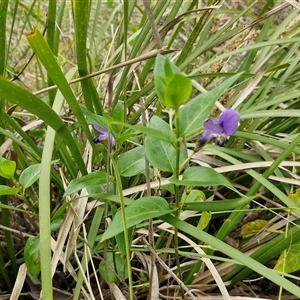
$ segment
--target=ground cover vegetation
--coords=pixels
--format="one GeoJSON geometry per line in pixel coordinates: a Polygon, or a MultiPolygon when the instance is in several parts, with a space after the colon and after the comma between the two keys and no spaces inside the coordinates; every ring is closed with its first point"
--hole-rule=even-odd
{"type": "Polygon", "coordinates": [[[300,85],[299,81],[300,5],[295,0],[275,1],[103,1],[34,1],[0,0],[0,287],[1,299],[148,299],[299,299],[300,199],[299,154],[300,85]]]}

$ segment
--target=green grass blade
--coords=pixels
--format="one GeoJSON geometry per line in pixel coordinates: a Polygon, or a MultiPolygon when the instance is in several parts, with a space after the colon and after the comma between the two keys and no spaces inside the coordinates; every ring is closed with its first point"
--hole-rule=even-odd
{"type": "MultiPolygon", "coordinates": [[[[51,197],[52,193],[50,184],[51,180],[51,166],[52,154],[56,133],[52,128],[48,127],[47,129],[41,163],[41,170],[39,182],[39,213],[40,235],[40,246],[41,268],[42,290],[42,297],[51,299],[53,297],[52,284],[52,276],[51,253],[51,230],[50,226],[51,218],[51,197]]],[[[53,109],[58,115],[61,111],[64,99],[63,95],[59,92],[56,97],[53,105],[53,109]]],[[[76,71],[71,69],[68,75],[69,79],[71,79],[73,74],[76,71]]]]}
{"type": "Polygon", "coordinates": [[[12,103],[17,105],[27,110],[42,120],[48,125],[52,127],[61,137],[65,142],[68,146],[73,156],[74,160],[77,164],[80,170],[83,174],[87,173],[85,164],[80,153],[78,148],[73,146],[74,142],[73,141],[74,139],[70,133],[68,129],[60,117],[46,104],[38,98],[30,93],[26,90],[10,82],[4,78],[0,76],[0,97],[5,99],[12,103]]]}
{"type": "Polygon", "coordinates": [[[9,0],[1,0],[0,3],[0,49],[2,49],[0,52],[0,75],[4,75],[5,70],[6,66],[7,58],[7,53],[6,34],[6,19],[8,8],[9,0]]]}
{"type": "Polygon", "coordinates": [[[90,132],[86,121],[81,110],[77,100],[71,89],[56,60],[54,56],[42,35],[36,27],[33,33],[27,35],[27,39],[31,46],[53,80],[65,98],[76,117],[80,123],[87,137],[93,146],[93,139],[90,132]]]}
{"type": "Polygon", "coordinates": [[[300,297],[300,288],[296,285],[281,276],[274,271],[268,268],[255,260],[242,253],[236,249],[223,242],[219,240],[213,236],[193,226],[170,215],[166,215],[159,218],[189,235],[194,237],[220,251],[239,262],[240,264],[245,266],[267,278],[271,281],[298,297],[300,297]]]}
{"type": "MultiPolygon", "coordinates": [[[[56,43],[55,40],[56,17],[56,13],[57,1],[55,0],[51,0],[47,3],[49,3],[47,15],[47,42],[51,50],[56,57],[57,55],[57,48],[55,48],[56,43]]],[[[49,98],[49,102],[51,106],[55,98],[56,90],[52,90],[48,92],[49,98]]],[[[48,78],[48,86],[52,86],[54,84],[50,74],[47,74],[48,78]]]]}
{"type": "MultiPolygon", "coordinates": [[[[291,244],[295,243],[300,240],[300,236],[299,225],[292,228],[288,233],[289,234],[283,233],[272,239],[260,247],[253,253],[251,255],[252,258],[263,264],[265,264],[274,258],[278,255],[283,251],[291,246],[291,244]]],[[[224,279],[227,280],[231,278],[233,284],[243,280],[247,276],[251,273],[250,269],[243,266],[238,266],[226,275],[224,279]],[[231,277],[236,274],[233,278],[231,277]]],[[[296,223],[299,224],[299,222],[296,223]]]]}
{"type": "MultiPolygon", "coordinates": [[[[76,39],[75,37],[76,44],[76,50],[77,58],[78,70],[80,77],[88,75],[87,54],[87,48],[86,46],[87,42],[87,38],[89,17],[90,13],[91,1],[87,1],[75,0],[73,2],[74,6],[75,28],[76,39]]],[[[98,94],[95,86],[92,79],[82,80],[81,83],[83,95],[85,102],[86,108],[93,112],[94,112],[93,105],[98,115],[103,115],[104,113],[103,108],[98,94]]]]}

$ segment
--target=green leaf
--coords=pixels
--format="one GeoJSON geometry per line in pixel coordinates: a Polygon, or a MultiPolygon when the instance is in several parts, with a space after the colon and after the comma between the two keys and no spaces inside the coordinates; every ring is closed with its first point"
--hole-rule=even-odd
{"type": "Polygon", "coordinates": [[[192,88],[191,80],[184,76],[180,74],[175,74],[171,80],[172,81],[168,82],[166,88],[164,98],[165,103],[166,107],[174,108],[178,108],[182,105],[186,103],[186,102],[189,98],[191,94],[192,88]]]}
{"type": "MultiPolygon", "coordinates": [[[[145,140],[145,152],[148,159],[151,165],[157,168],[162,171],[170,172],[174,172],[176,165],[176,150],[173,145],[167,142],[153,137],[147,136],[145,140]]],[[[159,130],[167,134],[171,135],[169,125],[160,118],[155,116],[150,119],[149,127],[154,129],[159,130]]],[[[186,149],[182,143],[180,151],[180,164],[183,164],[187,157],[187,153],[186,149]]]]}
{"type": "MultiPolygon", "coordinates": [[[[119,122],[124,122],[124,111],[122,102],[119,101],[114,107],[111,115],[113,120],[119,122]]],[[[112,127],[116,133],[121,133],[122,129],[123,131],[123,126],[121,125],[112,125],[112,127]]]]}
{"type": "Polygon", "coordinates": [[[223,212],[230,210],[242,207],[249,203],[251,200],[255,198],[254,196],[252,197],[247,197],[234,199],[226,200],[205,201],[200,202],[196,202],[190,203],[186,201],[182,207],[181,209],[184,210],[205,211],[213,211],[211,212],[225,211],[223,212]]]}
{"type": "MultiPolygon", "coordinates": [[[[129,228],[142,222],[147,219],[155,218],[169,213],[177,209],[170,210],[168,203],[164,198],[160,197],[152,196],[154,197],[144,197],[134,201],[133,203],[129,205],[125,208],[126,218],[127,227],[129,228]]],[[[123,231],[123,223],[122,218],[121,211],[118,211],[110,225],[103,235],[101,241],[108,239],[115,236],[123,231]]]]}
{"type": "Polygon", "coordinates": [[[240,77],[242,73],[239,73],[227,79],[217,87],[210,91],[199,95],[180,108],[180,135],[187,135],[193,133],[198,130],[203,126],[203,123],[209,116],[214,107],[216,101],[220,98],[222,94],[226,92],[231,85],[240,77]]]}
{"type": "Polygon", "coordinates": [[[158,96],[161,101],[163,101],[165,92],[166,81],[166,77],[165,72],[166,74],[165,68],[165,64],[166,58],[163,56],[159,54],[160,55],[157,55],[155,63],[154,71],[155,89],[158,96]]]}
{"type": "Polygon", "coordinates": [[[203,202],[205,198],[205,195],[202,191],[198,190],[191,190],[190,192],[189,190],[187,197],[185,199],[184,203],[196,203],[203,202]]]}
{"type": "Polygon", "coordinates": [[[0,157],[0,176],[4,177],[5,178],[10,179],[14,178],[14,176],[16,168],[16,162],[11,160],[8,160],[2,157],[0,157]]]}
{"type": "Polygon", "coordinates": [[[178,67],[166,58],[161,55],[157,55],[156,59],[154,71],[155,87],[157,94],[159,98],[164,105],[169,108],[173,108],[177,109],[189,99],[192,89],[191,80],[181,74],[181,73],[178,67]]]}
{"type": "Polygon", "coordinates": [[[121,176],[128,177],[134,176],[143,173],[145,170],[145,162],[144,147],[140,146],[126,152],[120,155],[118,159],[117,164],[118,169],[121,176]]]}
{"type": "Polygon", "coordinates": [[[51,231],[58,232],[62,224],[64,219],[62,215],[61,217],[53,219],[53,221],[51,221],[51,231]]]}
{"type": "Polygon", "coordinates": [[[203,211],[201,215],[201,217],[197,227],[201,230],[205,229],[208,225],[210,221],[212,216],[211,212],[203,211]]]}
{"type": "Polygon", "coordinates": [[[39,275],[41,271],[40,260],[40,248],[39,250],[40,241],[39,237],[35,236],[37,237],[29,237],[27,241],[26,242],[24,250],[24,260],[27,267],[28,272],[32,275],[34,279],[38,280],[39,279],[39,275]]]}
{"type": "MultiPolygon", "coordinates": [[[[170,143],[174,142],[173,141],[170,136],[170,132],[169,127],[167,132],[162,132],[161,130],[143,126],[143,125],[138,124],[136,125],[131,125],[127,123],[116,122],[112,122],[113,125],[123,125],[121,126],[127,127],[134,132],[137,132],[142,133],[148,136],[149,136],[166,141],[170,143]]],[[[122,133],[122,137],[118,139],[118,141],[122,139],[124,133],[122,133]]],[[[155,118],[160,118],[156,116],[153,116],[152,119],[155,118]]],[[[133,134],[131,132],[130,138],[133,134]]]]}
{"type": "Polygon", "coordinates": [[[276,270],[280,272],[291,273],[295,272],[300,270],[300,261],[299,257],[300,245],[300,241],[296,241],[298,242],[293,243],[286,251],[282,252],[276,264],[275,269],[276,270]]]}
{"type": "Polygon", "coordinates": [[[181,74],[181,72],[179,68],[167,58],[159,54],[157,57],[156,63],[164,65],[164,78],[166,78],[166,82],[168,83],[172,79],[175,74],[181,74]]]}
{"type": "Polygon", "coordinates": [[[0,185],[0,196],[5,195],[17,195],[19,190],[18,188],[12,188],[8,186],[4,185],[0,185]]]}
{"type": "MultiPolygon", "coordinates": [[[[107,182],[107,173],[106,173],[102,171],[97,171],[81,177],[82,178],[77,178],[72,180],[66,190],[63,196],[64,197],[65,197],[74,193],[84,188],[86,188],[89,193],[90,194],[94,194],[98,193],[101,194],[106,186],[107,182]]],[[[112,182],[113,178],[111,175],[108,179],[112,182]]]]}
{"type": "Polygon", "coordinates": [[[173,178],[170,179],[170,182],[176,184],[190,186],[214,186],[223,185],[228,187],[232,187],[232,185],[223,175],[208,167],[195,166],[189,168],[183,173],[182,180],[178,180],[173,178]]]}
{"type": "Polygon", "coordinates": [[[113,119],[107,115],[105,117],[103,116],[97,115],[93,113],[84,107],[81,107],[82,112],[86,115],[87,120],[89,124],[97,124],[104,128],[105,129],[109,131],[112,131],[112,129],[109,123],[108,118],[113,119]]]}
{"type": "Polygon", "coordinates": [[[40,175],[41,164],[34,164],[25,169],[21,174],[19,180],[20,183],[23,187],[25,189],[32,185],[39,177],[40,175]]]}
{"type": "MultiPolygon", "coordinates": [[[[41,164],[35,164],[26,168],[21,174],[19,180],[19,182],[23,187],[25,189],[32,185],[35,181],[39,178],[41,169],[41,164]]],[[[56,161],[52,161],[52,164],[56,163],[60,160],[54,160],[56,161]]]]}
{"type": "Polygon", "coordinates": [[[110,283],[119,281],[119,278],[126,280],[128,277],[128,272],[126,264],[126,259],[119,254],[120,253],[107,252],[105,258],[105,260],[102,260],[99,265],[99,272],[101,276],[106,282],[110,283]]]}

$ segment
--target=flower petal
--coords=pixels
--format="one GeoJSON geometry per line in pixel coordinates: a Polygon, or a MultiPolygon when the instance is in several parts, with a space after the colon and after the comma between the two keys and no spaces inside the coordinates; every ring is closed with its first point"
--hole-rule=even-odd
{"type": "Polygon", "coordinates": [[[116,144],[115,140],[113,136],[109,131],[102,127],[96,124],[94,124],[94,128],[99,132],[101,133],[101,134],[97,136],[93,139],[94,143],[98,143],[105,140],[109,140],[110,146],[113,150],[114,149],[116,148],[116,144]]]}
{"type": "Polygon", "coordinates": [[[205,120],[203,124],[204,128],[204,131],[211,131],[213,135],[214,136],[215,136],[219,135],[223,133],[223,128],[219,122],[218,120],[210,118],[210,119],[205,120]]]}
{"type": "Polygon", "coordinates": [[[214,137],[215,137],[222,134],[223,133],[223,129],[221,125],[218,122],[218,120],[209,118],[211,119],[208,119],[203,123],[204,127],[204,131],[201,136],[198,147],[204,146],[203,145],[214,137]]]}
{"type": "Polygon", "coordinates": [[[111,148],[115,149],[116,147],[116,143],[114,138],[112,134],[109,133],[109,137],[111,148]]]}
{"type": "Polygon", "coordinates": [[[223,127],[223,133],[225,136],[229,136],[233,134],[237,131],[239,125],[240,115],[237,111],[234,110],[229,108],[222,112],[218,120],[219,124],[223,127]]]}
{"type": "Polygon", "coordinates": [[[101,133],[107,135],[108,133],[108,131],[104,128],[96,124],[93,125],[96,130],[101,133]]]}
{"type": "Polygon", "coordinates": [[[102,141],[107,140],[107,136],[106,136],[102,134],[101,134],[97,136],[93,139],[94,143],[100,143],[102,141]]]}

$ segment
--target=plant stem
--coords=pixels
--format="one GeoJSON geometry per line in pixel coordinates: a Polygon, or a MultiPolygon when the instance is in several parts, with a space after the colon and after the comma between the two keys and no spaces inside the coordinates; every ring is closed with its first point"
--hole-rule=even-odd
{"type": "MultiPolygon", "coordinates": [[[[175,117],[176,129],[175,127],[176,142],[175,146],[176,152],[176,163],[174,173],[174,177],[175,179],[179,179],[180,159],[180,153],[181,143],[179,140],[180,135],[179,124],[180,126],[179,119],[179,109],[175,108],[175,117]]],[[[180,263],[179,259],[178,240],[178,230],[175,226],[174,231],[174,246],[176,262],[177,267],[178,271],[178,276],[181,281],[182,279],[182,275],[180,263]]],[[[180,213],[180,212],[179,208],[180,204],[179,185],[175,185],[175,202],[177,209],[175,213],[175,217],[178,218],[180,213]]]]}
{"type": "Polygon", "coordinates": [[[130,262],[131,255],[130,248],[128,231],[126,219],[125,208],[125,204],[122,189],[122,185],[120,175],[118,171],[117,165],[114,157],[112,155],[111,160],[113,165],[116,182],[119,193],[120,198],[121,210],[122,219],[124,232],[125,241],[126,253],[126,259],[128,272],[129,290],[130,300],[134,300],[133,286],[132,275],[131,260],[130,262]]]}

